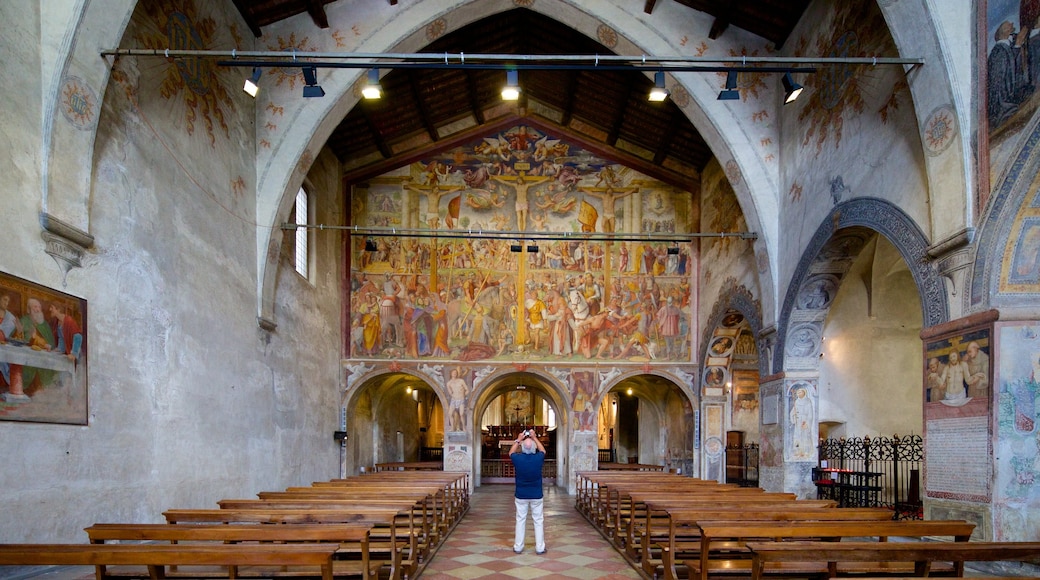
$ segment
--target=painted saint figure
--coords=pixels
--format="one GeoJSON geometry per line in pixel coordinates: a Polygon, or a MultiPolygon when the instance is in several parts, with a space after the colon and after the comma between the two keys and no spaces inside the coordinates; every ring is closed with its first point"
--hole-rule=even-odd
{"type": "Polygon", "coordinates": [[[806,387],[800,387],[795,389],[790,412],[790,423],[792,427],[792,459],[808,459],[812,457],[815,449],[813,438],[814,412],[812,400],[808,396],[806,387]]]}

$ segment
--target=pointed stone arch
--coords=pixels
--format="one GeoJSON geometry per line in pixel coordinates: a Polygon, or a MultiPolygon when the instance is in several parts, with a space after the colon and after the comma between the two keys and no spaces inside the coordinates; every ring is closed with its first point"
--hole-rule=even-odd
{"type": "Polygon", "coordinates": [[[813,299],[811,295],[818,286],[831,286],[836,290],[853,259],[875,232],[885,236],[899,252],[909,268],[921,298],[923,323],[926,328],[947,321],[949,317],[948,299],[941,277],[927,254],[928,241],[923,232],[907,214],[890,202],[875,198],[858,198],[837,205],[823,221],[805,248],[785,295],[778,327],[777,347],[773,355],[773,368],[780,370],[816,370],[819,360],[813,361],[819,353],[822,324],[833,296],[813,299]],[[792,345],[792,337],[796,332],[798,345],[792,345]]]}
{"type": "MultiPolygon", "coordinates": [[[[296,112],[285,111],[296,120],[258,163],[262,168],[257,181],[257,294],[259,319],[274,328],[274,294],[281,232],[277,225],[277,217],[285,214],[289,205],[285,197],[294,195],[314,155],[335,127],[359,101],[353,86],[362,73],[341,72],[337,78],[322,83],[327,97],[294,104],[296,112]],[[307,114],[300,114],[300,107],[308,108],[307,114]]],[[[769,259],[778,246],[778,225],[763,217],[778,214],[777,173],[745,144],[735,139],[748,139],[741,131],[723,131],[721,127],[741,125],[741,121],[732,109],[717,102],[718,87],[711,75],[677,73],[674,78],[685,94],[682,110],[724,164],[749,229],[756,232],[755,253],[761,256],[757,272],[767,312],[774,312],[776,299],[775,259],[769,259]]],[[[635,56],[651,53],[667,54],[682,51],[675,42],[626,11],[600,5],[591,6],[563,3],[532,3],[528,8],[560,21],[593,38],[598,38],[606,30],[614,41],[611,47],[617,53],[635,56]]],[[[431,39],[425,33],[431,29],[444,30],[450,20],[452,27],[466,26],[491,14],[515,9],[514,3],[471,2],[460,4],[447,13],[430,11],[428,1],[394,7],[392,28],[379,21],[372,21],[369,28],[385,34],[368,40],[367,52],[404,52],[424,46],[431,39]],[[386,36],[386,30],[400,31],[393,39],[386,36]]]]}

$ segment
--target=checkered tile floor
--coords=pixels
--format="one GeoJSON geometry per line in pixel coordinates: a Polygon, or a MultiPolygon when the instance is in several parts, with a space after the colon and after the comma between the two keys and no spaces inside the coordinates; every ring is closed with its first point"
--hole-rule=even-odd
{"type": "MultiPolygon", "coordinates": [[[[588,580],[642,579],[641,575],[575,510],[573,497],[554,487],[546,487],[544,519],[547,552],[543,555],[535,555],[532,523],[528,522],[527,544],[522,554],[512,553],[514,526],[513,484],[492,484],[477,488],[471,497],[471,508],[418,575],[421,580],[443,580],[498,579],[509,580],[566,578],[588,580]]],[[[94,580],[94,570],[90,567],[61,567],[29,570],[0,567],[0,580],[94,580]]]]}
{"type": "Polygon", "coordinates": [[[545,555],[535,555],[532,523],[528,522],[527,544],[522,554],[513,554],[512,547],[515,522],[512,485],[483,485],[472,494],[470,510],[445,541],[420,575],[421,580],[518,579],[552,578],[597,579],[609,580],[642,578],[597,530],[576,511],[573,497],[555,487],[547,487],[544,504],[546,545],[547,551],[545,555]]]}

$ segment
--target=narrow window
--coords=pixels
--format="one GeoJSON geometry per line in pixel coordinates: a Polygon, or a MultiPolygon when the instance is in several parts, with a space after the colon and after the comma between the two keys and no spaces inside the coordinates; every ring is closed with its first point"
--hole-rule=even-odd
{"type": "Polygon", "coordinates": [[[297,194],[294,208],[295,218],[295,223],[299,226],[296,230],[295,239],[295,268],[298,273],[305,278],[309,278],[309,266],[308,251],[309,229],[305,226],[308,222],[308,194],[302,187],[297,194]]]}

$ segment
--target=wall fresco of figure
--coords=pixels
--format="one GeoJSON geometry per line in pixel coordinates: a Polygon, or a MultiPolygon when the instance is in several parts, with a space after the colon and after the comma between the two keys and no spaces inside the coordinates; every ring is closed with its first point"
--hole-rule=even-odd
{"type": "Polygon", "coordinates": [[[531,127],[519,125],[369,180],[352,190],[352,222],[361,227],[401,228],[436,231],[437,236],[353,236],[351,266],[351,356],[361,358],[433,358],[463,360],[690,360],[693,248],[688,242],[587,239],[581,234],[662,234],[690,232],[692,195],[531,127]],[[510,232],[512,237],[487,237],[489,232],[510,232]],[[551,235],[553,239],[532,239],[529,232],[551,235]]]}

